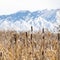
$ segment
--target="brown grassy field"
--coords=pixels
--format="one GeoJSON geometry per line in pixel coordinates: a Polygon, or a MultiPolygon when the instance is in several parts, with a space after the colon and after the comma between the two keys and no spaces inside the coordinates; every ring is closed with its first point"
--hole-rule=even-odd
{"type": "Polygon", "coordinates": [[[54,34],[50,32],[45,32],[43,33],[39,31],[40,32],[32,33],[32,34],[28,32],[20,32],[18,33],[14,31],[6,31],[8,32],[4,31],[0,31],[0,60],[60,60],[60,40],[59,42],[57,34],[54,34]]]}

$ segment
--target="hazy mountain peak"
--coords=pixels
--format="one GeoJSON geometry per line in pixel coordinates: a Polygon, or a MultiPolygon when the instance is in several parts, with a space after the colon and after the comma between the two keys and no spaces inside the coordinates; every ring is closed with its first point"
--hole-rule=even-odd
{"type": "Polygon", "coordinates": [[[46,10],[38,11],[40,10],[32,12],[28,11],[20,11],[16,13],[8,15],[4,15],[0,16],[0,29],[5,30],[11,30],[24,31],[30,30],[30,27],[33,26],[34,30],[39,31],[37,30],[44,28],[42,27],[49,29],[47,30],[53,31],[54,27],[54,24],[52,23],[56,23],[56,22],[59,17],[55,17],[58,16],[59,16],[60,12],[59,14],[57,14],[59,10],[58,9],[56,10],[51,9],[53,10],[48,10],[44,9],[46,10]]]}

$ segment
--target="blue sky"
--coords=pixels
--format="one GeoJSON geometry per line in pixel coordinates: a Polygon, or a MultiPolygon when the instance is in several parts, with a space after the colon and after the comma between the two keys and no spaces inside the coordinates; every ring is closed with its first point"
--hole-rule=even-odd
{"type": "Polygon", "coordinates": [[[50,10],[51,9],[60,9],[60,0],[0,0],[0,15],[7,14],[15,13],[16,12],[22,10],[28,10],[33,11],[46,9],[50,10]]]}

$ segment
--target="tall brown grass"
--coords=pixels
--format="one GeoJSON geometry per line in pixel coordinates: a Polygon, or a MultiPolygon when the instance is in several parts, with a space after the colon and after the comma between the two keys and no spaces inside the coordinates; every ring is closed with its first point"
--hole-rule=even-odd
{"type": "Polygon", "coordinates": [[[32,34],[28,32],[20,32],[18,33],[14,31],[0,31],[0,60],[60,60],[60,41],[58,39],[58,35],[53,33],[49,32],[48,31],[43,33],[39,31],[40,32],[32,33],[32,34]]]}

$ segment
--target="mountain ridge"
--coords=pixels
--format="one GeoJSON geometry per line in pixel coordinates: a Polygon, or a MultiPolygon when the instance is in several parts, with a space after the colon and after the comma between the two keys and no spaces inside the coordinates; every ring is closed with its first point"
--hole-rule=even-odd
{"type": "Polygon", "coordinates": [[[54,9],[50,10],[45,10],[47,9],[40,11],[29,12],[31,11],[22,11],[12,14],[8,15],[4,15],[0,16],[0,31],[1,29],[4,30],[11,30],[22,31],[26,31],[30,30],[30,27],[33,26],[34,30],[38,31],[41,27],[44,28],[42,27],[49,29],[47,30],[53,31],[54,27],[53,23],[55,23],[57,19],[56,16],[56,14],[58,10],[59,9],[53,10],[54,9]],[[42,25],[43,23],[43,27],[42,25]],[[52,28],[52,29],[51,30],[51,28],[52,28]]]}

